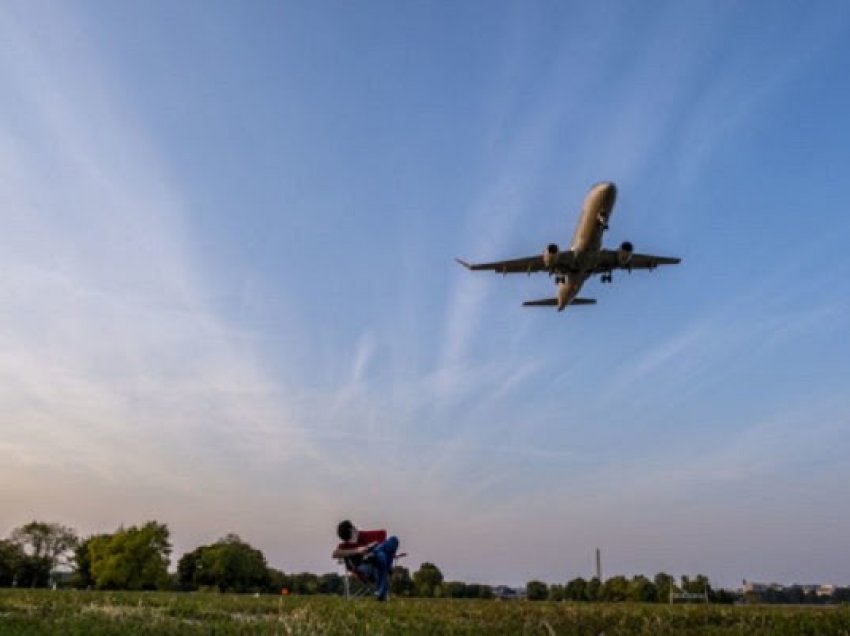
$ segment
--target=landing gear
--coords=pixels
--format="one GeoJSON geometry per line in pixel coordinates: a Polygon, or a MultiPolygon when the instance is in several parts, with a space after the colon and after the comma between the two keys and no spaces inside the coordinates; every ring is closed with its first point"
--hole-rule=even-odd
{"type": "Polygon", "coordinates": [[[608,222],[605,216],[601,213],[597,215],[597,220],[602,230],[607,230],[609,226],[608,227],[608,222]]]}
{"type": "Polygon", "coordinates": [[[555,277],[555,284],[558,285],[565,284],[566,282],[566,277],[562,275],[560,275],[555,277]]]}
{"type": "Polygon", "coordinates": [[[607,283],[609,284],[613,282],[613,280],[612,273],[608,272],[609,273],[602,274],[601,279],[600,279],[602,283],[607,283]]]}

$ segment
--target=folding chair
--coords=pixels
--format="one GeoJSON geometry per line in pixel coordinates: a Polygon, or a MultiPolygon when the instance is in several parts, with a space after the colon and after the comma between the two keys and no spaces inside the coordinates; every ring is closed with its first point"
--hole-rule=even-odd
{"type": "MultiPolygon", "coordinates": [[[[372,596],[376,594],[377,590],[374,583],[362,576],[351,558],[338,559],[338,561],[343,567],[343,580],[345,597],[348,599],[372,596]]],[[[407,553],[396,553],[393,557],[393,561],[388,576],[391,576],[397,560],[407,556],[407,553]]],[[[362,556],[363,562],[368,563],[372,552],[369,552],[362,556]]]]}

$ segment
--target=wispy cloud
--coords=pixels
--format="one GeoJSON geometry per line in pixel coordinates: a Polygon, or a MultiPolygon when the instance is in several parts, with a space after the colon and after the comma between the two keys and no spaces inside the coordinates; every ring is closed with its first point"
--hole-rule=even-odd
{"type": "Polygon", "coordinates": [[[845,6],[830,4],[801,8],[797,20],[788,21],[779,13],[776,20],[765,20],[762,11],[739,10],[743,24],[761,32],[761,37],[753,38],[746,58],[742,60],[723,56],[717,61],[721,71],[708,76],[701,74],[703,84],[683,124],[681,134],[677,136],[679,160],[675,163],[680,182],[685,187],[693,183],[717,149],[733,140],[736,130],[753,122],[764,109],[770,108],[770,101],[780,95],[836,44],[846,37],[850,16],[845,6]],[[764,37],[769,35],[782,37],[784,54],[777,57],[773,37],[764,37]]]}
{"type": "MultiPolygon", "coordinates": [[[[170,493],[208,499],[215,496],[204,483],[222,484],[221,473],[247,460],[283,463],[314,452],[291,418],[285,395],[247,343],[250,339],[216,315],[207,299],[211,290],[194,257],[185,204],[127,105],[121,101],[95,54],[72,39],[77,24],[57,11],[38,21],[48,38],[7,7],[2,21],[4,94],[16,98],[2,101],[4,126],[0,131],[3,212],[0,251],[2,282],[0,321],[0,428],[3,438],[2,480],[21,480],[23,472],[45,482],[61,479],[69,469],[89,473],[94,481],[118,482],[130,490],[153,486],[170,493]]],[[[8,524],[26,513],[20,508],[8,524]]]]}

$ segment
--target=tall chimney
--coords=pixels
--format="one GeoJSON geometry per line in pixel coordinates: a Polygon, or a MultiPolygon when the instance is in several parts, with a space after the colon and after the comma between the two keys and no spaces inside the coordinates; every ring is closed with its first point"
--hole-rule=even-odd
{"type": "Polygon", "coordinates": [[[599,548],[596,548],[596,575],[597,579],[601,582],[602,581],[601,558],[601,553],[599,548]]]}

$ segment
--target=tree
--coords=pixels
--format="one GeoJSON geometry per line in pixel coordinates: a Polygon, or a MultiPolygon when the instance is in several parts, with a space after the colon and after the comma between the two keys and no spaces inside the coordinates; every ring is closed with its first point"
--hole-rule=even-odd
{"type": "Polygon", "coordinates": [[[806,598],[804,589],[798,585],[792,585],[784,590],[784,597],[783,602],[789,604],[804,604],[806,598]]]}
{"type": "Polygon", "coordinates": [[[703,594],[707,593],[710,594],[712,590],[707,575],[699,574],[693,579],[683,576],[682,579],[682,588],[684,592],[703,594]]]}
{"type": "Polygon", "coordinates": [[[577,577],[567,583],[564,589],[564,598],[567,600],[580,601],[584,601],[588,600],[587,591],[588,584],[586,580],[580,577],[577,577]]]}
{"type": "Polygon", "coordinates": [[[10,539],[12,543],[18,546],[25,556],[18,565],[18,583],[23,586],[34,587],[44,587],[49,584],[51,573],[58,567],[67,564],[67,558],[78,542],[75,532],[70,528],[54,523],[33,521],[12,531],[10,539]]]}
{"type": "Polygon", "coordinates": [[[396,596],[410,596],[413,592],[414,586],[408,569],[402,566],[395,566],[392,570],[391,574],[390,585],[391,593],[396,596]]]}
{"type": "Polygon", "coordinates": [[[711,603],[724,604],[733,604],[738,600],[736,594],[724,589],[720,589],[716,590],[713,590],[710,596],[711,603]]]}
{"type": "Polygon", "coordinates": [[[222,592],[245,592],[266,589],[270,581],[268,567],[263,553],[244,542],[235,534],[228,534],[214,544],[203,546],[183,555],[178,563],[178,579],[182,588],[195,589],[200,586],[215,586],[222,592]]]}
{"type": "Polygon", "coordinates": [[[291,586],[290,578],[282,571],[270,567],[268,570],[268,576],[269,578],[267,587],[268,591],[279,595],[285,587],[288,591],[291,586]]]}
{"type": "Polygon", "coordinates": [[[214,544],[203,549],[199,565],[198,582],[207,585],[217,585],[222,592],[239,592],[254,591],[265,586],[268,581],[268,567],[263,553],[246,543],[234,534],[229,534],[214,544]]]}
{"type": "Polygon", "coordinates": [[[561,601],[565,600],[565,589],[563,585],[557,584],[553,584],[549,586],[548,595],[548,600],[553,601],[561,601]]]}
{"type": "Polygon", "coordinates": [[[0,587],[7,587],[17,582],[16,577],[20,565],[26,557],[20,547],[11,541],[0,540],[0,587]]]}
{"type": "Polygon", "coordinates": [[[467,598],[492,599],[496,597],[492,587],[488,585],[478,584],[467,584],[467,598]]]}
{"type": "Polygon", "coordinates": [[[663,572],[658,572],[653,579],[655,585],[659,601],[665,603],[669,601],[670,594],[671,590],[674,586],[674,578],[670,575],[663,572]]]}
{"type": "Polygon", "coordinates": [[[449,598],[465,598],[467,595],[467,585],[463,582],[455,581],[444,582],[443,587],[444,595],[449,598]]]}
{"type": "Polygon", "coordinates": [[[183,590],[196,590],[199,585],[197,579],[202,553],[203,547],[200,547],[190,552],[184,553],[178,562],[177,571],[178,586],[183,590]]]}
{"type": "Polygon", "coordinates": [[[291,575],[291,592],[295,594],[304,595],[312,595],[317,593],[319,588],[319,577],[313,573],[305,572],[291,575]]]}
{"type": "Polygon", "coordinates": [[[526,596],[528,600],[535,601],[546,600],[548,593],[548,587],[546,583],[536,580],[532,580],[527,583],[526,588],[526,596]]]}
{"type": "Polygon", "coordinates": [[[585,596],[588,601],[595,601],[602,600],[602,583],[598,577],[593,577],[587,584],[585,591],[585,596]]]}
{"type": "Polygon", "coordinates": [[[628,583],[627,596],[627,600],[635,602],[656,602],[658,599],[657,590],[654,584],[645,577],[641,575],[637,575],[628,583]]]}
{"type": "Polygon", "coordinates": [[[602,588],[602,600],[609,601],[625,601],[628,593],[628,581],[623,575],[617,575],[606,580],[602,588]]]}
{"type": "Polygon", "coordinates": [[[431,563],[426,562],[421,564],[420,568],[413,574],[414,591],[416,596],[423,597],[443,596],[441,587],[443,580],[443,575],[437,566],[431,563]]]}
{"type": "Polygon", "coordinates": [[[171,548],[169,541],[170,534],[167,525],[152,521],[141,527],[121,528],[112,535],[104,535],[94,538],[89,544],[89,554],[91,575],[98,589],[118,589],[143,590],[164,589],[168,587],[169,579],[167,570],[171,548]]]}
{"type": "Polygon", "coordinates": [[[78,544],[74,550],[73,560],[75,572],[74,579],[74,586],[82,588],[87,588],[94,587],[95,582],[91,572],[91,545],[98,541],[102,542],[110,539],[112,535],[102,534],[89,536],[78,544]]]}
{"type": "Polygon", "coordinates": [[[25,554],[18,564],[14,576],[16,585],[23,587],[38,588],[48,587],[50,585],[51,573],[50,561],[45,558],[41,558],[25,554]]]}
{"type": "Polygon", "coordinates": [[[770,604],[783,604],[788,603],[788,597],[785,591],[777,587],[769,587],[760,594],[759,602],[770,604]]]}
{"type": "Polygon", "coordinates": [[[336,573],[328,573],[320,576],[318,582],[318,594],[337,595],[342,595],[344,592],[344,584],[343,577],[336,573]]]}

